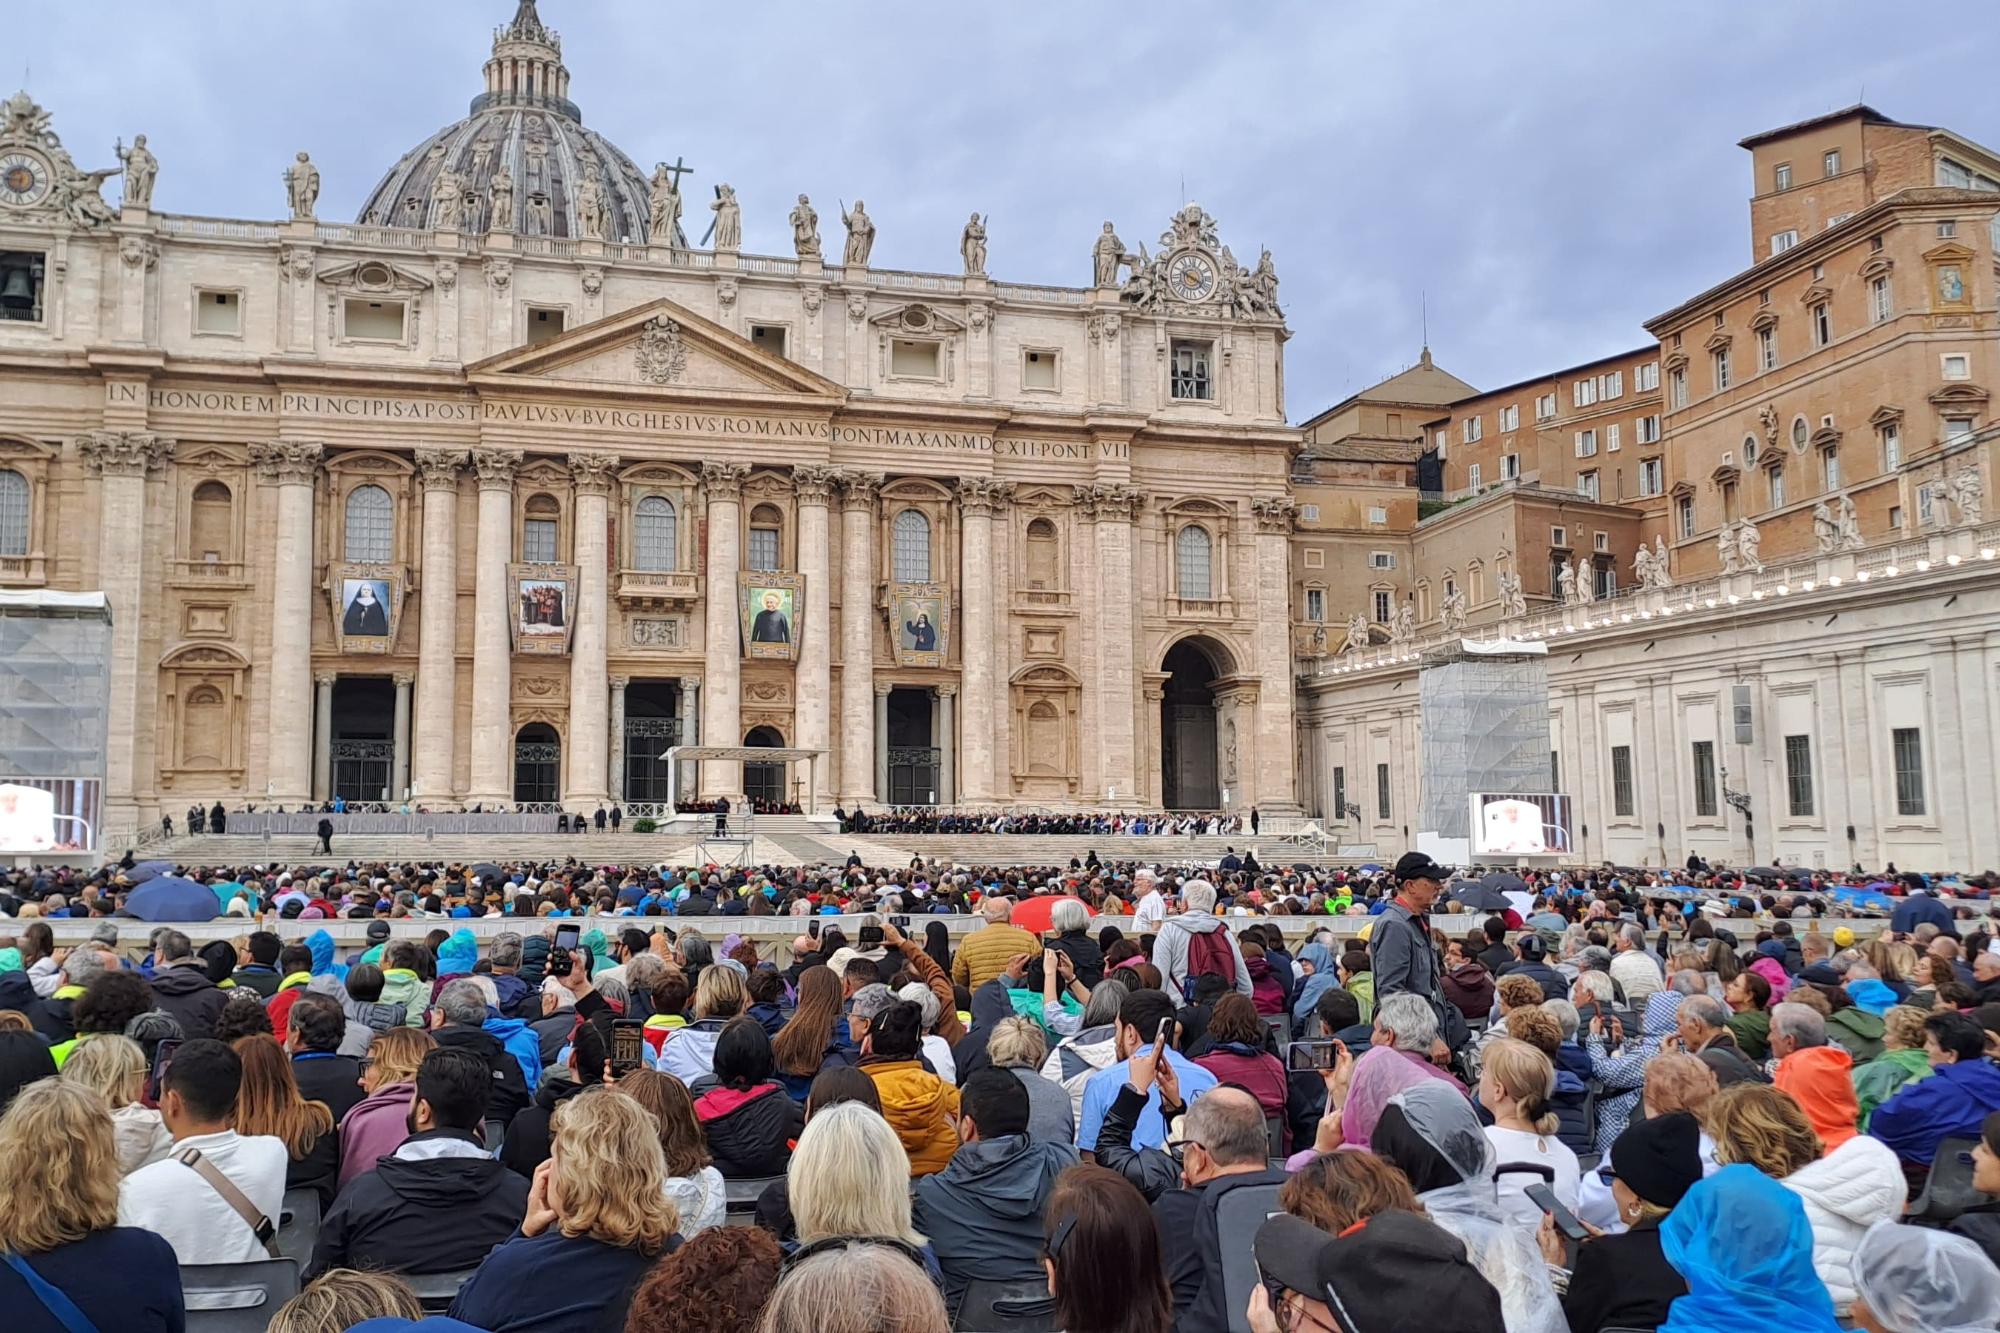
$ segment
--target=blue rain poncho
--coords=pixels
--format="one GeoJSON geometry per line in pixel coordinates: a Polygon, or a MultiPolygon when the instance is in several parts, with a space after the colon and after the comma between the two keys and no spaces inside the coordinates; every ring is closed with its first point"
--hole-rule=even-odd
{"type": "Polygon", "coordinates": [[[1689,1294],[1676,1299],[1658,1333],[1737,1333],[1762,1326],[1790,1333],[1838,1333],[1831,1297],[1814,1270],[1812,1230],[1799,1196],[1748,1164],[1726,1166],[1691,1189],[1660,1226],[1664,1256],[1689,1284],[1689,1294]]]}

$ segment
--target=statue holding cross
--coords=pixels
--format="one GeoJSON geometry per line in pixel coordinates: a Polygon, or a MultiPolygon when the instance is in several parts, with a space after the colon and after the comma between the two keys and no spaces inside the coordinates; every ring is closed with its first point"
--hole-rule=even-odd
{"type": "Polygon", "coordinates": [[[653,244],[679,248],[684,244],[679,225],[682,206],[679,178],[691,171],[678,155],[674,164],[658,163],[652,176],[649,203],[650,220],[649,235],[653,244]]]}

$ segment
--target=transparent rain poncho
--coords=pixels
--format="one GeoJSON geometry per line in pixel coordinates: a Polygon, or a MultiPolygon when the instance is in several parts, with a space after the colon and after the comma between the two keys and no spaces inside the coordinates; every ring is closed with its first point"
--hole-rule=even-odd
{"type": "Polygon", "coordinates": [[[1854,1254],[1854,1278],[1858,1294],[1881,1325],[1898,1333],[1968,1333],[2000,1327],[2000,1272],[1976,1243],[1962,1236],[1890,1222],[1873,1225],[1860,1242],[1854,1254]]]}
{"type": "Polygon", "coordinates": [[[1499,1292],[1508,1333],[1567,1333],[1567,1324],[1533,1232],[1507,1219],[1498,1205],[1492,1149],[1466,1097],[1446,1082],[1429,1080],[1393,1095],[1373,1137],[1375,1151],[1405,1171],[1431,1219],[1465,1244],[1471,1263],[1499,1292]]]}

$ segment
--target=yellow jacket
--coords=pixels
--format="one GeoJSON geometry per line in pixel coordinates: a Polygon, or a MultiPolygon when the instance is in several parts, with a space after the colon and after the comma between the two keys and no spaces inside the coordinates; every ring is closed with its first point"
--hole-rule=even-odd
{"type": "Polygon", "coordinates": [[[990,923],[964,937],[953,960],[952,980],[975,992],[985,983],[1001,975],[1011,957],[1023,954],[1033,957],[1041,952],[1043,946],[1039,938],[1029,930],[1007,923],[990,923]]]}
{"type": "Polygon", "coordinates": [[[959,1113],[960,1097],[957,1089],[926,1070],[918,1060],[865,1063],[860,1067],[875,1081],[884,1117],[897,1134],[909,1158],[912,1178],[935,1173],[947,1167],[959,1143],[952,1118],[959,1113]]]}

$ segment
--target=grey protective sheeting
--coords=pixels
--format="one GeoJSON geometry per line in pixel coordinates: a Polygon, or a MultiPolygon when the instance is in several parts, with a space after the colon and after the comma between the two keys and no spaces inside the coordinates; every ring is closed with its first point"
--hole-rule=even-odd
{"type": "Polygon", "coordinates": [[[1546,657],[1541,655],[1499,656],[1480,655],[1424,667],[1419,674],[1421,754],[1418,832],[1449,838],[1469,838],[1468,797],[1476,792],[1517,794],[1553,792],[1546,657]]]}

